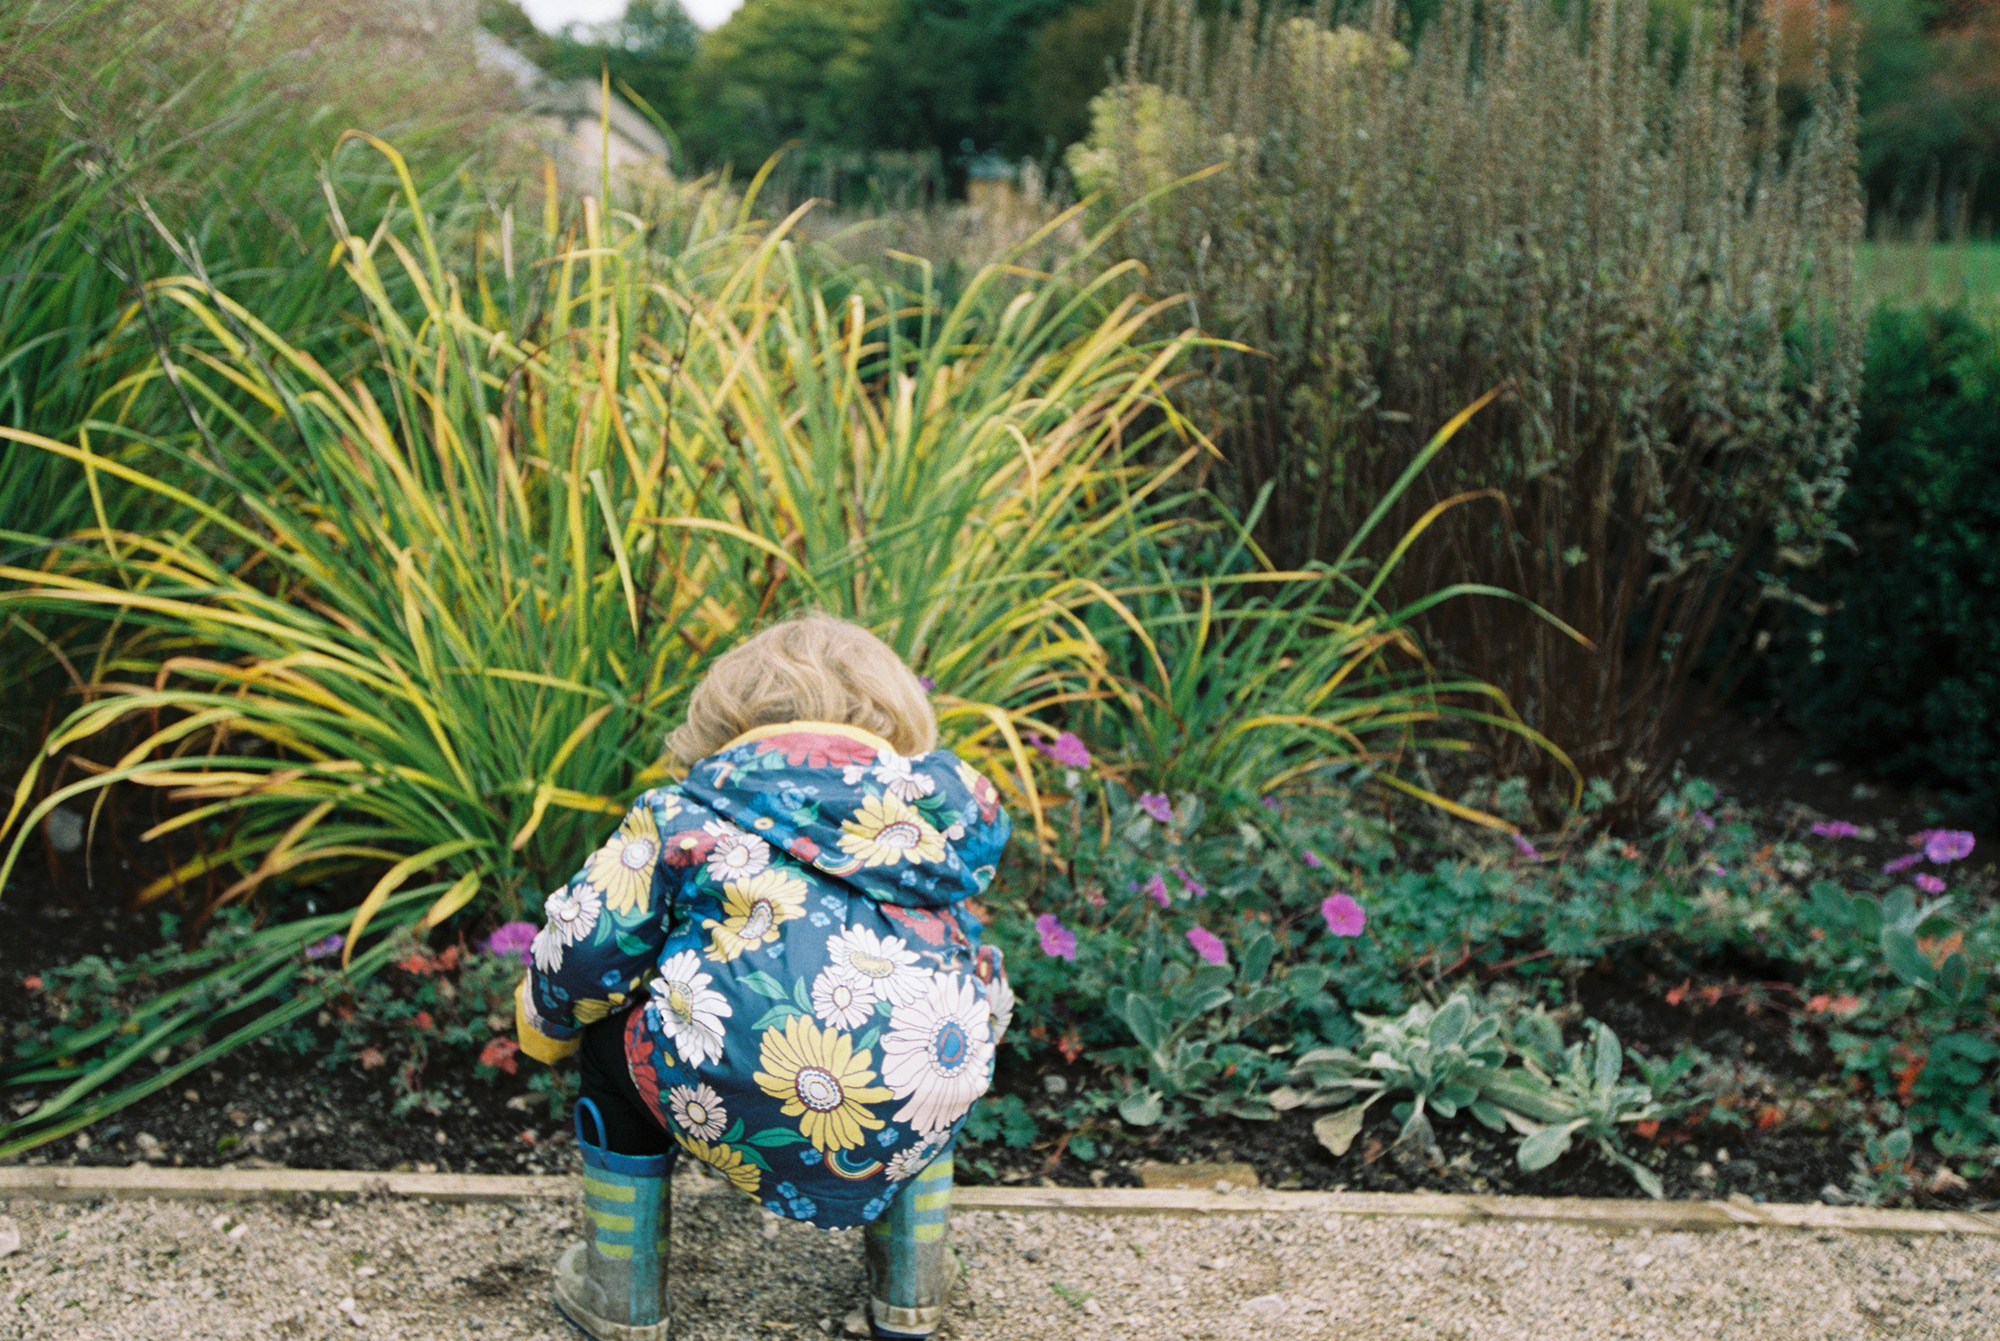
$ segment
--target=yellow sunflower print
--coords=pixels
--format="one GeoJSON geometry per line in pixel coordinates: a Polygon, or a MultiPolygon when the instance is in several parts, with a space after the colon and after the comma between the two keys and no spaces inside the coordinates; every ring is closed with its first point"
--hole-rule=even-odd
{"type": "Polygon", "coordinates": [[[737,1190],[753,1196],[758,1192],[762,1172],[756,1165],[746,1162],[738,1150],[725,1143],[712,1144],[698,1139],[690,1138],[675,1131],[673,1137],[689,1154],[719,1171],[737,1190]]]}
{"type": "Polygon", "coordinates": [[[892,1099],[891,1090],[871,1084],[875,1077],[869,1050],[854,1050],[851,1037],[833,1028],[821,1030],[808,1015],[794,1015],[780,1028],[765,1030],[760,1044],[760,1070],[752,1077],[768,1096],[781,1101],[784,1116],[801,1118],[799,1130],[820,1152],[853,1148],[864,1141],[864,1129],[881,1129],[885,1122],[868,1111],[867,1105],[892,1099]]]}
{"type": "Polygon", "coordinates": [[[615,1009],[622,1006],[627,998],[627,994],[622,992],[612,992],[607,999],[581,999],[572,1003],[573,1016],[579,1024],[589,1024],[605,1018],[615,1009]]]}
{"type": "Polygon", "coordinates": [[[620,915],[643,915],[649,911],[651,889],[661,845],[657,827],[649,808],[635,807],[617,833],[591,857],[587,871],[588,882],[602,892],[609,909],[620,915]]]}
{"type": "Polygon", "coordinates": [[[860,859],[865,866],[875,867],[903,862],[942,862],[946,853],[944,837],[913,808],[893,795],[866,798],[855,817],[842,823],[843,835],[838,842],[843,852],[860,859]]]}
{"type": "Polygon", "coordinates": [[[769,868],[745,881],[724,884],[723,920],[704,919],[703,925],[711,934],[710,958],[717,962],[729,962],[746,951],[779,939],[778,927],[805,914],[806,886],[802,879],[769,868]]]}

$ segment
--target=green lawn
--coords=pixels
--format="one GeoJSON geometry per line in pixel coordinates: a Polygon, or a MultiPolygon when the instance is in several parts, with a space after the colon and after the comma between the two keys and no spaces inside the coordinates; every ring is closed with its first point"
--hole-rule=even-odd
{"type": "Polygon", "coordinates": [[[1856,261],[1861,292],[1872,301],[1900,304],[1923,302],[1951,303],[1963,299],[1972,307],[2000,316],[2000,241],[1978,241],[1958,243],[1931,243],[1869,242],[1861,244],[1856,261]]]}

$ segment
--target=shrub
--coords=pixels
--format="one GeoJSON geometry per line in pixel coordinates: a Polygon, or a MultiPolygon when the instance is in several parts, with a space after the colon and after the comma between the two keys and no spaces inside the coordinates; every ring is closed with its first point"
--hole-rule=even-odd
{"type": "Polygon", "coordinates": [[[1747,616],[1787,594],[1787,569],[1812,560],[1831,524],[1854,414],[1860,345],[1848,298],[1858,219],[1851,92],[1830,67],[1822,4],[1812,109],[1795,136],[1784,133],[1772,83],[1707,10],[1686,46],[1650,38],[1646,5],[1492,5],[1446,0],[1407,54],[1391,37],[1388,5],[1375,5],[1368,30],[1327,31],[1306,19],[1203,19],[1192,4],[1163,2],[1146,13],[1127,83],[1102,95],[1091,141],[1071,155],[1079,184],[1130,206],[1168,182],[1215,170],[1133,215],[1126,242],[1168,292],[1187,292],[1203,327],[1254,347],[1207,349],[1189,403],[1215,427],[1239,504],[1275,485],[1257,535],[1280,565],[1340,552],[1445,415],[1496,385],[1512,389],[1394,509],[1364,551],[1380,560],[1408,522],[1447,499],[1482,498],[1441,518],[1394,578],[1415,593],[1473,579],[1510,587],[1590,637],[1594,651],[1503,602],[1455,601],[1423,622],[1428,646],[1504,690],[1524,716],[1615,790],[1607,820],[1636,820],[1664,784],[1692,697],[1698,653],[1732,619],[1738,644],[1755,631],[1747,616]]]}
{"type": "Polygon", "coordinates": [[[1808,588],[1824,612],[1797,620],[1778,680],[1786,711],[1819,750],[1896,781],[1940,788],[1977,822],[2000,821],[2000,533],[2000,333],[1957,310],[1883,310],[1871,321],[1860,433],[1853,473],[1836,515],[1852,546],[1835,549],[1808,588]]]}

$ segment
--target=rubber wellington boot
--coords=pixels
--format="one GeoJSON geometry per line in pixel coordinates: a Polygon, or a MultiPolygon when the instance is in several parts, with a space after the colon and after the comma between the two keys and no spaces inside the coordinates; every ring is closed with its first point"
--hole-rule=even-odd
{"type": "Polygon", "coordinates": [[[945,1240],[953,1178],[953,1160],[949,1151],[939,1156],[909,1183],[865,1234],[871,1332],[875,1338],[928,1338],[939,1328],[959,1268],[945,1240]]]}
{"type": "Polygon", "coordinates": [[[590,1241],[567,1248],[555,1266],[554,1301],[562,1315],[594,1341],[668,1341],[670,1323],[666,1284],[669,1244],[668,1155],[638,1156],[619,1155],[605,1150],[603,1121],[595,1104],[587,1098],[576,1103],[576,1132],[583,1159],[590,1241]],[[597,1128],[595,1141],[585,1133],[586,1118],[597,1128]]]}

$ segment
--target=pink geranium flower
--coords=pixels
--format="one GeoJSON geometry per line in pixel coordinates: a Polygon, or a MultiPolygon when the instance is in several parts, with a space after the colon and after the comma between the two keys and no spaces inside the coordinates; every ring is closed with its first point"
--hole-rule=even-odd
{"type": "Polygon", "coordinates": [[[1323,865],[1321,858],[1313,851],[1309,849],[1304,849],[1301,854],[1301,858],[1305,865],[1312,869],[1321,869],[1323,865]]]}
{"type": "Polygon", "coordinates": [[[1162,824],[1170,823],[1174,817],[1169,798],[1165,794],[1147,792],[1140,795],[1137,802],[1140,809],[1154,820],[1162,824]]]}
{"type": "Polygon", "coordinates": [[[1531,842],[1523,835],[1517,833],[1512,836],[1512,841],[1518,852],[1529,861],[1540,862],[1544,859],[1531,842]]]}
{"type": "Polygon", "coordinates": [[[1171,898],[1163,877],[1155,873],[1144,883],[1143,892],[1163,908],[1170,907],[1171,898]]]}
{"type": "Polygon", "coordinates": [[[1970,855],[1975,845],[1974,835],[1966,831],[1936,829],[1923,832],[1916,836],[1922,841],[1924,855],[1932,862],[1938,864],[1947,864],[1970,855]]]}
{"type": "Polygon", "coordinates": [[[533,924],[525,921],[511,921],[501,925],[485,941],[484,948],[488,953],[496,956],[513,958],[524,964],[531,962],[531,946],[538,930],[533,924]]]}
{"type": "Polygon", "coordinates": [[[1075,961],[1077,949],[1077,942],[1074,933],[1065,927],[1055,914],[1044,913],[1038,917],[1035,924],[1039,937],[1041,948],[1045,954],[1068,961],[1075,961]]]}
{"type": "Polygon", "coordinates": [[[1366,910],[1349,895],[1343,893],[1330,896],[1321,903],[1320,910],[1328,929],[1333,935],[1343,937],[1355,937],[1361,935],[1366,925],[1366,910]]]}
{"type": "Polygon", "coordinates": [[[1850,822],[1837,820],[1813,823],[1810,829],[1811,833],[1816,836],[1835,839],[1854,837],[1859,834],[1859,827],[1850,822]]]}
{"type": "Polygon", "coordinates": [[[1064,731],[1052,742],[1037,737],[1034,742],[1039,750],[1056,762],[1070,768],[1085,769],[1091,766],[1091,755],[1081,740],[1072,732],[1064,731]]]}
{"type": "Polygon", "coordinates": [[[1199,898],[1205,896],[1209,890],[1203,884],[1181,867],[1174,867],[1173,872],[1191,897],[1199,898]]]}
{"type": "Polygon", "coordinates": [[[1224,964],[1227,960],[1226,949],[1222,941],[1207,929],[1197,926],[1189,930],[1186,934],[1187,940],[1201,958],[1211,964],[1224,964]]]}
{"type": "Polygon", "coordinates": [[[1920,851],[1893,860],[1884,864],[1881,869],[1883,874],[1896,874],[1917,864],[1923,860],[1924,854],[1920,851]]]}
{"type": "Polygon", "coordinates": [[[1930,894],[1941,894],[1946,888],[1946,881],[1928,873],[1921,873],[1913,878],[1914,885],[1919,889],[1930,894]]]}

